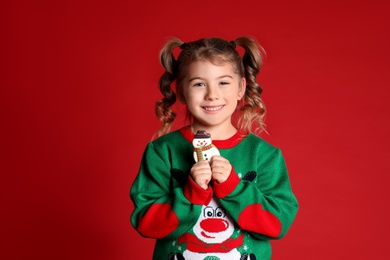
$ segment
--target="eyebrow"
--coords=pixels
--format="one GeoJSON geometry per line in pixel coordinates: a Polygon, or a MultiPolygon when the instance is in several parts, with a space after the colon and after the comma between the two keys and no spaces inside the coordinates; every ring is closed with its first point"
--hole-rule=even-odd
{"type": "MultiPolygon", "coordinates": [[[[194,80],[204,80],[204,78],[200,77],[194,77],[192,78],[191,78],[187,81],[190,82],[194,80]]],[[[233,79],[233,77],[229,75],[223,75],[216,78],[219,79],[227,77],[233,79]]]]}

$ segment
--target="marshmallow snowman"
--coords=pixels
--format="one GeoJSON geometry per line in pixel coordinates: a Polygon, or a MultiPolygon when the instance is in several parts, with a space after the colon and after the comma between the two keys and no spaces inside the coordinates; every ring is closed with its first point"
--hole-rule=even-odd
{"type": "Polygon", "coordinates": [[[203,130],[199,130],[195,136],[192,142],[192,144],[194,147],[194,152],[193,154],[195,162],[201,161],[202,160],[206,160],[210,161],[214,155],[220,155],[219,151],[216,147],[216,146],[212,144],[211,135],[203,130]]]}

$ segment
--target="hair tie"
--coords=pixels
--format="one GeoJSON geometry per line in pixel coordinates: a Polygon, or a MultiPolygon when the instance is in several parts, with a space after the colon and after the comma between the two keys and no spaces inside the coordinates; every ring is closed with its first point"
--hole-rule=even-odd
{"type": "Polygon", "coordinates": [[[188,43],[184,43],[180,46],[180,50],[181,48],[182,50],[188,46],[188,43]]]}
{"type": "Polygon", "coordinates": [[[236,48],[236,44],[234,40],[233,40],[229,42],[234,48],[236,48]]]}

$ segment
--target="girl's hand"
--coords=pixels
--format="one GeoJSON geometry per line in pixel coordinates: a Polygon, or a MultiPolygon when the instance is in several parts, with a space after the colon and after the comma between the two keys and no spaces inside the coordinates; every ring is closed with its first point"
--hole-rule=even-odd
{"type": "Polygon", "coordinates": [[[207,189],[210,181],[211,181],[212,173],[210,165],[208,161],[207,160],[203,160],[194,164],[191,169],[190,174],[192,178],[195,182],[196,183],[204,189],[207,189]]]}
{"type": "Polygon", "coordinates": [[[228,160],[223,157],[218,155],[214,155],[212,158],[210,166],[211,166],[212,175],[212,179],[218,182],[218,183],[222,183],[228,179],[232,170],[232,166],[228,160]]]}

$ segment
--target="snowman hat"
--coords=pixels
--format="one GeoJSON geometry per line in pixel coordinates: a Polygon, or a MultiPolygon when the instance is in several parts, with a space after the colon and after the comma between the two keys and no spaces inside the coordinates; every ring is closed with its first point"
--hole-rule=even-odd
{"type": "Polygon", "coordinates": [[[196,134],[194,136],[195,139],[199,139],[197,138],[202,139],[209,138],[212,136],[204,130],[198,130],[196,134]]]}

